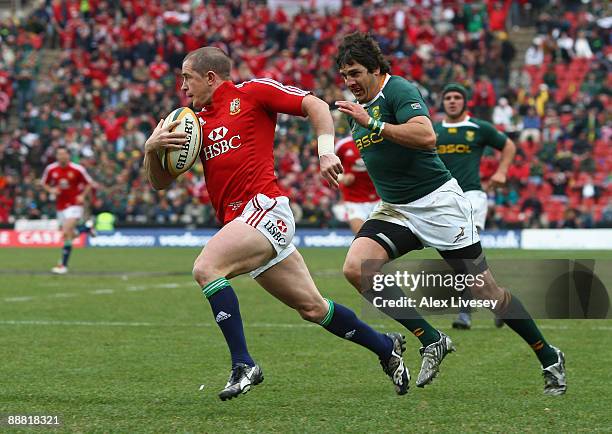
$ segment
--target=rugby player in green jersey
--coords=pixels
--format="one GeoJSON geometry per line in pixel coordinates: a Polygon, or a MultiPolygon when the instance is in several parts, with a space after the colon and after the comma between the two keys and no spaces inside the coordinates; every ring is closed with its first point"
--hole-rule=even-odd
{"type": "MultiPolygon", "coordinates": [[[[531,346],[541,363],[545,381],[544,394],[559,395],[566,392],[564,353],[546,342],[534,321],[518,299],[497,284],[489,270],[482,250],[469,201],[436,152],[436,138],[427,108],[417,88],[403,78],[389,75],[390,67],[377,44],[369,35],[354,33],[346,36],[340,46],[336,61],[339,72],[357,101],[339,101],[335,104],[348,118],[352,133],[381,201],[356,236],[348,252],[343,271],[350,283],[369,301],[382,297],[387,300],[402,299],[403,291],[397,286],[390,285],[375,289],[369,284],[371,273],[378,273],[384,264],[413,250],[434,247],[457,273],[477,275],[484,284],[470,287],[475,299],[495,301],[494,313],[531,346]],[[368,269],[364,275],[362,267],[365,260],[373,260],[369,265],[377,264],[378,269],[368,269]]],[[[439,371],[440,363],[454,348],[450,338],[434,328],[411,307],[396,308],[383,304],[379,309],[401,323],[421,341],[422,364],[416,383],[420,388],[430,383],[439,371]]]]}
{"type": "MultiPolygon", "coordinates": [[[[442,95],[442,103],[445,116],[443,122],[435,123],[434,128],[437,139],[437,150],[440,157],[465,194],[472,207],[474,223],[479,231],[484,230],[488,207],[487,194],[483,191],[480,178],[480,163],[483,152],[486,146],[490,146],[501,151],[498,169],[490,178],[490,187],[497,187],[505,185],[507,172],[516,152],[516,146],[506,135],[499,131],[490,123],[470,116],[467,112],[468,95],[465,87],[456,83],[450,83],[443,88],[442,95]]],[[[452,324],[453,328],[466,329],[471,328],[471,314],[469,306],[462,305],[458,316],[452,324]]],[[[495,324],[499,327],[503,326],[503,321],[497,317],[495,324]]]]}

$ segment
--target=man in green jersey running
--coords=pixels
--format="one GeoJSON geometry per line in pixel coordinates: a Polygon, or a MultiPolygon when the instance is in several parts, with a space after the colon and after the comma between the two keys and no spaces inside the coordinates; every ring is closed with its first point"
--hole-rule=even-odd
{"type": "MultiPolygon", "coordinates": [[[[443,122],[433,124],[437,139],[437,150],[440,157],[461,188],[472,207],[474,222],[479,231],[484,230],[488,206],[487,195],[482,188],[480,178],[480,161],[485,147],[489,145],[502,152],[497,171],[490,177],[490,187],[496,187],[503,186],[506,182],[507,172],[516,152],[516,146],[506,135],[499,131],[491,123],[471,117],[466,112],[468,99],[467,90],[461,84],[451,83],[444,87],[442,94],[442,103],[445,116],[443,122]]],[[[462,305],[458,316],[452,324],[453,328],[466,329],[471,328],[471,315],[469,306],[462,305]]],[[[503,325],[503,321],[497,317],[496,324],[499,328],[503,325]]]]}
{"type": "MultiPolygon", "coordinates": [[[[344,37],[336,60],[337,66],[356,102],[338,101],[339,110],[347,115],[353,136],[381,201],[356,236],[348,252],[343,271],[347,279],[367,300],[403,300],[404,293],[396,284],[374,288],[371,282],[384,263],[423,247],[434,247],[457,273],[476,275],[484,283],[470,286],[471,294],[478,300],[495,301],[494,313],[531,346],[542,365],[545,382],[544,393],[550,395],[565,394],[566,385],[563,353],[546,342],[534,321],[518,299],[497,285],[488,268],[473,218],[469,201],[436,152],[436,139],[427,108],[417,88],[401,77],[389,75],[390,67],[377,44],[369,35],[354,33],[344,37]],[[362,266],[365,260],[374,260],[378,268],[363,273],[362,266]]],[[[401,323],[421,341],[422,364],[416,383],[420,388],[430,383],[437,373],[444,357],[455,349],[449,337],[435,329],[411,307],[396,308],[390,304],[373,302],[375,306],[401,323]]]]}

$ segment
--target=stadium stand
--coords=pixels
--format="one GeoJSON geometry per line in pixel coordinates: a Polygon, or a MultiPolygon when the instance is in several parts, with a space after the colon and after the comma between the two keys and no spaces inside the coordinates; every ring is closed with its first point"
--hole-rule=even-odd
{"type": "MultiPolygon", "coordinates": [[[[329,103],[349,98],[334,67],[333,54],[341,36],[354,30],[371,31],[392,61],[392,72],[416,81],[436,118],[441,87],[455,80],[471,88],[470,110],[475,116],[493,120],[519,144],[519,155],[509,174],[509,185],[490,194],[490,228],[612,226],[610,93],[610,31],[603,19],[605,1],[551,3],[518,1],[454,2],[409,2],[345,1],[338,14],[304,10],[293,16],[256,2],[167,1],[139,0],[116,2],[100,0],[51,0],[34,9],[23,22],[7,18],[0,22],[0,223],[9,223],[18,218],[52,218],[54,208],[39,182],[43,167],[50,162],[58,145],[67,145],[100,185],[92,204],[94,212],[111,211],[117,218],[117,225],[216,225],[199,166],[166,191],[154,192],[141,175],[142,145],[158,119],[186,102],[179,94],[181,60],[186,52],[203,45],[217,45],[229,53],[236,64],[235,82],[263,76],[312,91],[329,103]],[[516,43],[525,33],[529,38],[527,46],[516,43]]],[[[337,225],[330,208],[338,200],[337,193],[321,184],[315,148],[307,123],[279,116],[275,153],[281,187],[293,201],[297,222],[314,227],[337,225]]],[[[495,171],[495,156],[486,155],[481,168],[484,180],[495,171]]],[[[339,134],[345,134],[346,126],[336,111],[339,134]]]]}

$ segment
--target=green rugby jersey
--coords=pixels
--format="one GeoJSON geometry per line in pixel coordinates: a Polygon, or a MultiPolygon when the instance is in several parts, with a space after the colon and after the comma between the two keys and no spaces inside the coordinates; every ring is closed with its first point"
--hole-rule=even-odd
{"type": "Polygon", "coordinates": [[[480,178],[480,162],[485,146],[491,146],[499,150],[503,149],[505,143],[508,137],[503,133],[497,130],[491,123],[475,118],[468,117],[459,123],[451,123],[443,122],[434,124],[434,129],[436,133],[438,154],[452,175],[457,180],[463,191],[482,190],[480,178]]]}
{"type": "MultiPolygon", "coordinates": [[[[409,203],[430,193],[452,178],[451,175],[438,156],[435,150],[420,150],[408,148],[392,142],[356,123],[352,117],[348,117],[353,138],[357,146],[378,194],[384,202],[399,204],[409,203]]],[[[402,124],[416,116],[429,116],[429,112],[417,87],[400,76],[387,75],[378,96],[363,106],[372,118],[391,124],[402,124]]]]}

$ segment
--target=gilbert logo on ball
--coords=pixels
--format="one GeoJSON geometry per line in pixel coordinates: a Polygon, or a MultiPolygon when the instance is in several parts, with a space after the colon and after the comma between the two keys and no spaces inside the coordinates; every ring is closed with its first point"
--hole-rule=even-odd
{"type": "Polygon", "coordinates": [[[162,150],[160,153],[160,159],[162,163],[162,167],[169,172],[171,176],[176,177],[190,169],[198,158],[202,144],[202,135],[200,123],[195,113],[189,107],[181,107],[171,112],[164,120],[163,126],[166,126],[172,122],[178,120],[182,122],[171,131],[180,132],[185,132],[187,135],[185,142],[180,149],[172,150],[162,150]]]}

